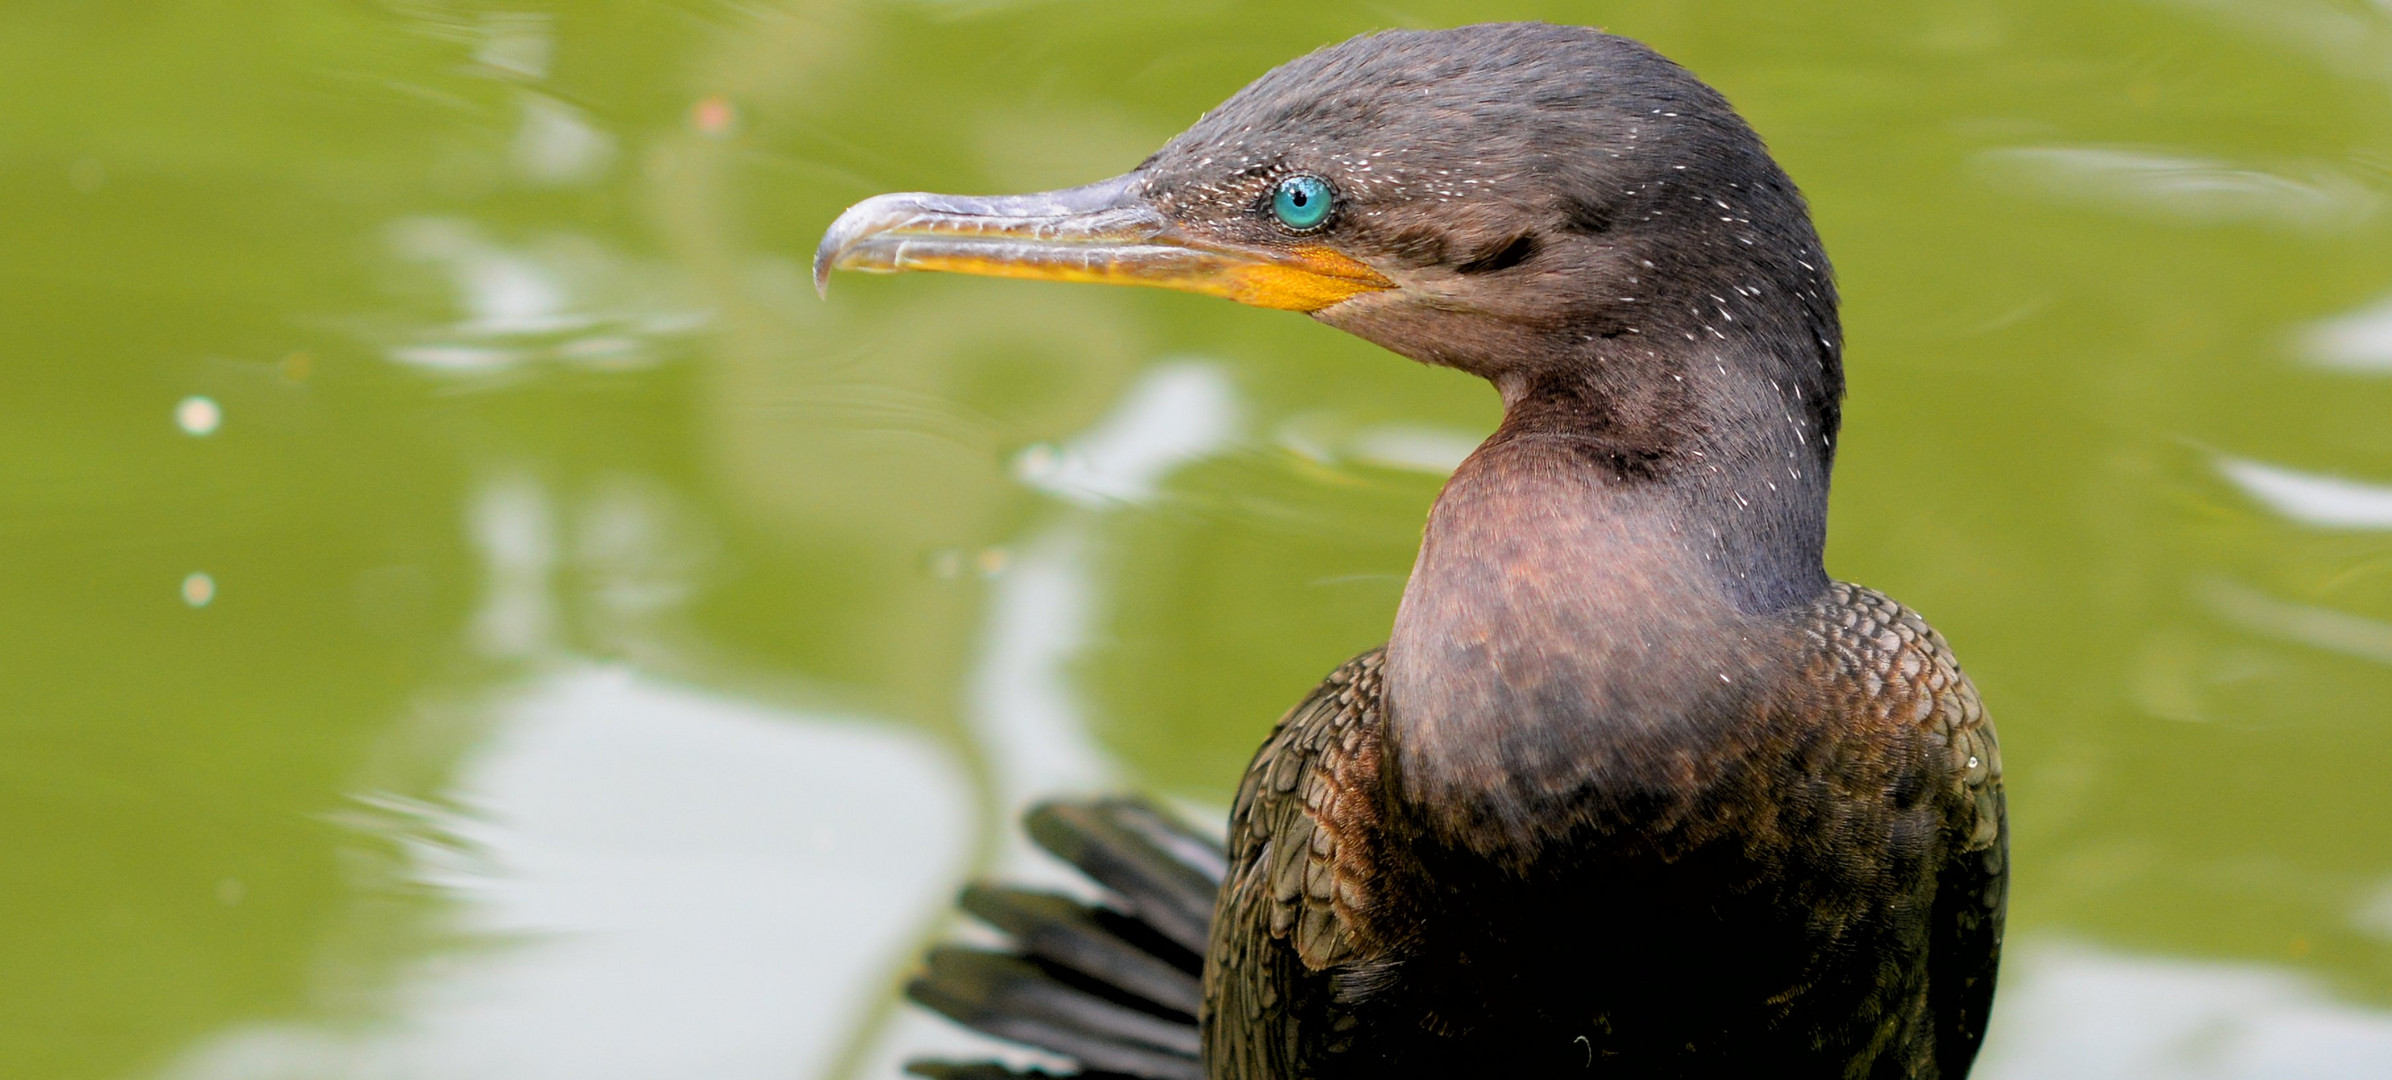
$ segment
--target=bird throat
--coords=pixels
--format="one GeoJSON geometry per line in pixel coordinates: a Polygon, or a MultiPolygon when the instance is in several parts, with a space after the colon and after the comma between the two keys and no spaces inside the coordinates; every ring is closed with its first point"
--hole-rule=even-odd
{"type": "Polygon", "coordinates": [[[1705,750],[1755,714],[1759,695],[1778,683],[1784,611],[1805,604],[1828,585],[1820,560],[1826,481],[1823,464],[1806,480],[1787,476],[1788,429],[1744,422],[1698,427],[1696,435],[1657,453],[1627,452],[1618,433],[1554,419],[1583,413],[1508,394],[1506,423],[1456,471],[1432,511],[1387,649],[1387,794],[1398,814],[1446,843],[1528,870],[1572,825],[1642,799],[1689,791],[1705,750]],[[1700,436],[1702,430],[1732,432],[1733,440],[1700,436]]]}

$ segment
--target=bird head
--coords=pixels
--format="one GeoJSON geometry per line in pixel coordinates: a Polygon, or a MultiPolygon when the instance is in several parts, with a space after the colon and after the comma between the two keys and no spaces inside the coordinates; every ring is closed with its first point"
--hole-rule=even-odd
{"type": "Polygon", "coordinates": [[[1494,24],[1439,31],[1378,33],[1324,48],[1266,73],[1120,178],[1036,195],[977,197],[908,193],[872,197],[845,212],[824,236],[813,265],[819,287],[834,269],[886,272],[926,270],[1165,287],[1304,313],[1414,359],[1483,375],[1514,399],[1559,376],[1630,389],[1694,369],[1786,380],[1828,411],[1819,418],[1831,434],[1842,382],[1833,278],[1801,197],[1753,132],[1716,91],[1643,44],[1590,29],[1539,24],[1494,24]]]}

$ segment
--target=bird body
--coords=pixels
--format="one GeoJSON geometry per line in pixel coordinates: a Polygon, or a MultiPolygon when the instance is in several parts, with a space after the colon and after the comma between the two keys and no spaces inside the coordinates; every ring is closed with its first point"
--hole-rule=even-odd
{"type": "MultiPolygon", "coordinates": [[[[1280,723],[1243,779],[1217,867],[1145,812],[1084,806],[1063,847],[1102,880],[1126,864],[1163,868],[1111,882],[1131,910],[1179,911],[1197,881],[1221,880],[1206,935],[1154,948],[1184,969],[1202,956],[1197,1036],[1122,1036],[1185,1066],[1080,1060],[1098,1070],[1219,1080],[1480,1075],[1962,1077],[1981,1042],[2000,947],[2007,855],[1997,747],[1979,699],[1941,636],[1890,598],[1828,578],[1821,559],[1844,376],[1834,280],[1800,194],[1720,95],[1642,44],[1584,28],[1499,24],[1359,37],[1274,69],[1119,180],[1031,197],[882,196],[851,209],[824,239],[816,269],[931,269],[1166,286],[1303,312],[1412,358],[1486,378],[1503,398],[1505,419],[1438,496],[1387,645],[1344,665],[1280,723]]],[[[1028,948],[1031,966],[991,980],[1027,1002],[1039,981],[1176,1025],[1186,1010],[1028,948]]],[[[939,996],[936,963],[927,994],[968,1020],[1018,1021],[989,994],[939,996]]]]}
{"type": "Polygon", "coordinates": [[[1389,710],[1390,657],[1377,649],[1347,664],[1288,717],[1251,766],[1232,815],[1231,875],[1214,922],[1206,982],[1208,1075],[1218,1077],[1509,1075],[1715,1076],[1762,1070],[1786,1076],[1961,1077],[1981,1038],[1998,954],[2003,872],[1997,756],[1981,705],[1942,641],[1919,617],[1877,593],[1840,583],[1751,643],[1796,659],[1791,679],[1766,667],[1735,670],[1765,691],[1686,686],[1711,707],[1708,721],[1597,735],[1592,749],[1539,761],[1495,743],[1487,771],[1407,799],[1405,727],[1389,710]]]}

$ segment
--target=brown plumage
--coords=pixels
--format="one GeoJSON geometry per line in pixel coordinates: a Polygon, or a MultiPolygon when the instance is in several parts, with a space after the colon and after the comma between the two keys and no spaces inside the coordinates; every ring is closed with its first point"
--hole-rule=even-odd
{"type": "Polygon", "coordinates": [[[1358,38],[1271,71],[1122,178],[1068,191],[998,199],[898,194],[860,203],[825,236],[816,271],[930,269],[1167,286],[1304,312],[1412,358],[1485,377],[1503,398],[1506,418],[1439,495],[1388,644],[1343,666],[1279,724],[1240,785],[1223,856],[1143,803],[1058,804],[1033,814],[1033,834],[1114,891],[1122,913],[1028,897],[986,909],[1022,943],[1023,958],[945,950],[913,993],[965,1021],[1068,1054],[1093,1070],[1172,1078],[1690,1076],[1960,1078],[1981,1041],[1999,955],[2006,870],[1999,755],[1981,703],[1941,636],[1888,597],[1829,579],[1820,562],[1843,379],[1836,287],[1800,194],[1719,94],[1640,44],[1581,28],[1510,24],[1358,38]],[[1201,1005],[1189,1016],[1182,977],[1201,971],[1201,1005]]]}
{"type": "MultiPolygon", "coordinates": [[[[1645,847],[1624,860],[1693,868],[1637,905],[1646,909],[1765,888],[1757,923],[1802,935],[1797,950],[1750,943],[1716,915],[1608,921],[1598,932],[1636,936],[1681,929],[1657,948],[1616,947],[1579,956],[1568,937],[1539,933],[1517,942],[1499,925],[1510,911],[1557,906],[1549,896],[1523,903],[1496,890],[1439,890],[1406,853],[1394,855],[1377,801],[1385,712],[1380,649],[1351,660],[1283,720],[1249,768],[1232,814],[1231,872],[1216,913],[1205,985],[1211,1077],[1451,1075],[1485,1067],[1521,1076],[1576,1072],[1569,1057],[1583,1053],[1620,1075],[1699,1075],[1746,1066],[1775,1075],[1962,1077],[1984,1032],[2000,938],[2004,849],[1999,756],[1980,701],[1943,640],[1919,616],[1878,593],[1838,582],[1785,628],[1803,674],[1760,705],[1729,748],[1714,742],[1687,756],[1665,799],[1608,816],[1598,848],[1645,847]],[[1600,987],[1558,988],[1570,969],[1610,976],[1585,979],[1631,1000],[1670,986],[1682,993],[1641,1030],[1622,1030],[1600,987]],[[1576,996],[1581,1035],[1523,1054],[1475,1046],[1483,1037],[1516,1048],[1521,1014],[1567,1014],[1576,996]],[[1357,1039],[1357,1003],[1396,1000],[1423,1022],[1421,1035],[1357,1039]],[[1499,958],[1500,982],[1539,972],[1529,986],[1509,989],[1435,958],[1436,977],[1400,971],[1425,953],[1499,958]],[[1620,978],[1621,957],[1686,970],[1620,978]],[[1730,992],[1706,993],[1697,983],[1737,968],[1730,992]],[[1755,1006],[1747,1026],[1719,1021],[1739,1005],[1755,1006]],[[1807,1071],[1795,1064],[1830,1046],[1839,1052],[1807,1071]]],[[[1528,1027],[1567,1028],[1569,1019],[1541,1017],[1528,1027]]],[[[1595,892],[1625,887],[1596,875],[1595,892]]],[[[1588,914],[1611,906],[1590,897],[1588,914]]]]}

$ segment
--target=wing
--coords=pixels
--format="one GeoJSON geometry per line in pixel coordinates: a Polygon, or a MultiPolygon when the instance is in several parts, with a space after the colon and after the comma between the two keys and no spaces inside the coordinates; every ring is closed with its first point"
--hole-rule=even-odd
{"type": "Polygon", "coordinates": [[[2007,885],[2007,832],[1998,743],[1976,689],[1961,671],[1949,644],[1916,613],[1872,590],[1837,582],[1820,610],[1814,634],[1833,670],[1830,677],[1859,694],[1851,704],[1881,723],[1912,724],[1928,751],[1930,774],[1941,782],[1944,857],[1937,875],[1927,931],[1928,969],[1923,1019],[1933,1029],[1935,1073],[1948,1080],[1964,1078],[1980,1046],[1991,1005],[2003,933],[2007,885]]]}
{"type": "Polygon", "coordinates": [[[1383,650],[1373,650],[1343,665],[1286,716],[1256,756],[1242,782],[1229,824],[1229,872],[1213,921],[1204,978],[1203,1045],[1209,1076],[1219,1080],[1285,1080],[1311,1071],[1307,1063],[1337,1050],[1332,970],[1372,957],[1381,947],[1369,928],[1379,823],[1376,796],[1383,716],[1381,685],[1383,650]]]}

